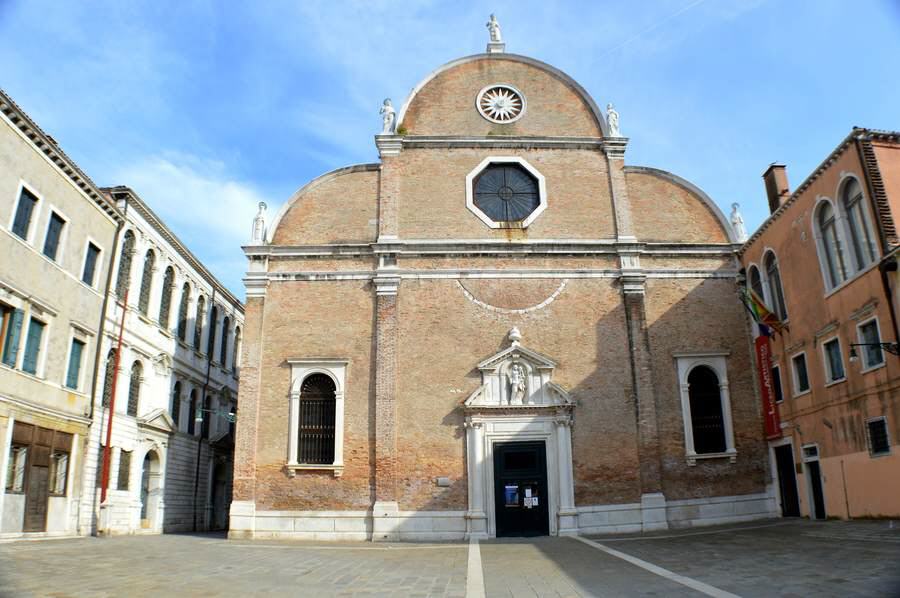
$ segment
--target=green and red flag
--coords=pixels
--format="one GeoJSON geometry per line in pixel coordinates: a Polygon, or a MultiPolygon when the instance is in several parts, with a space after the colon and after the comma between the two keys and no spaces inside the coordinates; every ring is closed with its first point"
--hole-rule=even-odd
{"type": "Polygon", "coordinates": [[[770,328],[779,333],[786,328],[785,324],[780,320],[776,314],[765,305],[765,303],[752,289],[745,287],[742,293],[742,300],[756,322],[762,327],[764,326],[770,328]]]}

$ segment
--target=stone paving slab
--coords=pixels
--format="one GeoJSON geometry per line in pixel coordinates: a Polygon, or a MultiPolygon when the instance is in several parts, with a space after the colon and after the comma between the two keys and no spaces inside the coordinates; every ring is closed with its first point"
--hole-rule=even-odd
{"type": "Polygon", "coordinates": [[[887,521],[830,521],[780,520],[773,522],[659,533],[644,536],[614,537],[592,536],[594,541],[680,574],[744,597],[805,597],[848,596],[890,598],[900,597],[900,524],[887,521]]]}
{"type": "Polygon", "coordinates": [[[501,539],[482,542],[480,546],[485,585],[486,597],[582,596],[611,597],[633,596],[638,597],[658,596],[662,597],[701,596],[697,592],[597,550],[574,539],[545,537],[522,539],[501,539]]]}

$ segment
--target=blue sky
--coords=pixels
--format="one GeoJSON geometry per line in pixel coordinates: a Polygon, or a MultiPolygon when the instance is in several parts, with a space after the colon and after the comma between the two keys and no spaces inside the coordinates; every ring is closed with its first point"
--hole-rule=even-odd
{"type": "Polygon", "coordinates": [[[669,170],[699,185],[727,212],[732,201],[741,203],[748,230],[754,230],[768,214],[760,175],[772,161],[786,162],[792,187],[800,183],[855,125],[900,130],[900,3],[896,0],[678,0],[579,2],[500,0],[492,2],[409,1],[321,2],[60,2],[0,0],[0,84],[99,185],[131,185],[223,282],[241,297],[245,260],[238,246],[247,239],[256,202],[266,200],[272,215],[293,192],[315,176],[342,165],[378,160],[371,136],[380,128],[379,106],[385,96],[400,105],[415,84],[441,63],[485,49],[487,14],[496,12],[509,51],[541,59],[572,75],[603,105],[612,100],[621,114],[622,132],[631,138],[625,161],[669,170]]]}

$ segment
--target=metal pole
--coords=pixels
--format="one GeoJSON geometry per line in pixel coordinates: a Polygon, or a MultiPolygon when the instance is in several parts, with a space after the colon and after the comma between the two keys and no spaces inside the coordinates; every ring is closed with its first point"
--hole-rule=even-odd
{"type": "MultiPolygon", "coordinates": [[[[192,531],[197,532],[197,502],[199,486],[199,477],[202,445],[203,429],[203,421],[201,418],[201,427],[198,439],[197,456],[195,470],[195,479],[193,499],[193,524],[192,531]]],[[[209,385],[212,358],[215,347],[210,348],[207,342],[208,355],[207,353],[207,365],[206,376],[198,412],[203,413],[209,385]]],[[[209,309],[209,313],[212,314],[215,300],[216,289],[213,285],[209,309]]],[[[215,339],[215,332],[216,322],[211,322],[209,326],[209,333],[215,339]]],[[[195,424],[197,418],[195,412],[195,424]]]]}
{"type": "Polygon", "coordinates": [[[122,303],[122,312],[116,350],[114,360],[113,378],[110,391],[110,403],[108,407],[108,418],[106,439],[106,443],[104,447],[101,483],[101,505],[106,502],[109,481],[111,449],[111,438],[117,386],[125,319],[127,312],[127,304],[129,289],[127,285],[122,303]]]}

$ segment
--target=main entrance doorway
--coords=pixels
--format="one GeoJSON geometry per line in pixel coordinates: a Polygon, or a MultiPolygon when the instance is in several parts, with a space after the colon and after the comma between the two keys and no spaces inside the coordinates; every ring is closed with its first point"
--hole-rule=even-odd
{"type": "Polygon", "coordinates": [[[783,517],[800,517],[800,512],[799,499],[795,473],[793,450],[790,444],[773,447],[775,456],[781,500],[781,508],[783,517]]]}
{"type": "Polygon", "coordinates": [[[494,444],[494,469],[496,532],[497,537],[549,535],[549,526],[546,451],[544,442],[511,442],[494,444]]]}

